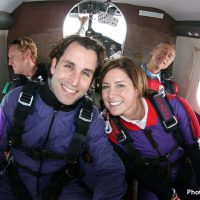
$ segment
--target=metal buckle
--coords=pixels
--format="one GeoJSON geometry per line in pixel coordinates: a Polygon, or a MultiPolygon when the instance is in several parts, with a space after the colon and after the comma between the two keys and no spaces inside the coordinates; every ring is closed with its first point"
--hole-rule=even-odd
{"type": "Polygon", "coordinates": [[[124,132],[124,130],[123,132],[121,129],[120,134],[117,135],[117,141],[121,143],[125,141],[127,138],[124,132]]]}
{"type": "Polygon", "coordinates": [[[19,96],[18,101],[19,103],[25,106],[31,106],[31,105],[33,101],[33,96],[30,95],[23,92],[21,92],[19,96]]]}
{"type": "Polygon", "coordinates": [[[85,110],[85,112],[84,112],[83,108],[80,110],[79,117],[80,119],[82,119],[83,121],[90,122],[92,121],[92,118],[93,118],[93,113],[90,112],[88,112],[85,110]],[[89,118],[84,117],[84,114],[89,118]],[[84,113],[83,113],[84,112],[84,113]]]}
{"type": "Polygon", "coordinates": [[[65,172],[69,178],[73,178],[75,176],[70,173],[70,169],[68,167],[65,172]]]}
{"type": "Polygon", "coordinates": [[[165,80],[169,80],[168,81],[172,79],[173,77],[173,75],[169,73],[165,73],[161,75],[163,76],[161,77],[165,80]]]}
{"type": "Polygon", "coordinates": [[[175,116],[173,116],[172,120],[170,122],[167,123],[164,120],[163,123],[166,129],[170,129],[177,125],[178,123],[177,119],[175,118],[175,116]],[[170,123],[169,125],[168,123],[170,123]],[[172,123],[172,124],[171,124],[172,123]]]}
{"type": "MultiPolygon", "coordinates": [[[[156,98],[160,96],[165,97],[165,94],[161,93],[159,93],[155,95],[154,94],[153,99],[157,99],[156,98]]],[[[156,101],[157,100],[155,100],[155,101],[156,101]]]]}

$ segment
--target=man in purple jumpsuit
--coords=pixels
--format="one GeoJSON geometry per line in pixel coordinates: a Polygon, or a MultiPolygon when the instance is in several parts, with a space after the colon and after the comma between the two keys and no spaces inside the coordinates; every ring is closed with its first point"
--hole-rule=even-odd
{"type": "Polygon", "coordinates": [[[76,125],[77,114],[84,101],[86,92],[87,92],[94,77],[96,71],[102,66],[105,53],[103,47],[95,41],[86,37],[82,37],[75,35],[64,39],[55,46],[50,54],[52,60],[50,70],[52,76],[48,82],[39,87],[34,98],[34,105],[31,111],[25,119],[23,131],[20,135],[21,139],[17,147],[12,140],[14,137],[11,133],[14,119],[16,121],[14,115],[18,100],[22,87],[17,88],[8,93],[3,99],[0,110],[0,199],[5,200],[32,200],[52,199],[55,194],[50,191],[54,191],[55,187],[51,187],[53,183],[58,189],[59,193],[55,199],[64,200],[87,200],[91,199],[98,200],[118,200],[122,199],[126,190],[126,186],[124,176],[125,172],[120,160],[113,150],[107,139],[104,128],[104,121],[100,115],[96,107],[92,108],[93,112],[92,119],[86,136],[83,141],[82,148],[77,160],[80,169],[72,174],[68,166],[72,166],[68,159],[62,159],[66,153],[70,150],[69,146],[75,132],[76,125]],[[12,167],[16,169],[17,174],[13,173],[13,176],[9,176],[10,170],[6,170],[6,158],[8,156],[12,167]],[[63,168],[64,170],[64,176],[68,177],[70,181],[62,184],[62,190],[60,188],[58,177],[62,179],[63,168]],[[39,159],[35,154],[36,151],[41,153],[39,159]],[[26,193],[21,192],[21,183],[26,193]],[[13,177],[17,177],[17,181],[13,181],[13,177]],[[9,157],[7,152],[11,152],[9,157]],[[50,196],[46,195],[50,192],[50,196]]]}

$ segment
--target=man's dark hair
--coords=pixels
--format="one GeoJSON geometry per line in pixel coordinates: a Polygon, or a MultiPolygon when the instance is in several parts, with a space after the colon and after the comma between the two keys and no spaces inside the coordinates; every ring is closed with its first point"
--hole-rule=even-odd
{"type": "Polygon", "coordinates": [[[88,37],[82,37],[78,35],[72,35],[65,38],[64,38],[57,43],[56,46],[54,46],[49,56],[50,56],[51,59],[56,58],[57,62],[58,62],[60,58],[71,43],[76,42],[87,49],[90,50],[90,49],[95,51],[97,55],[97,67],[95,71],[94,77],[96,76],[101,69],[104,63],[105,53],[105,48],[97,41],[88,37]]]}

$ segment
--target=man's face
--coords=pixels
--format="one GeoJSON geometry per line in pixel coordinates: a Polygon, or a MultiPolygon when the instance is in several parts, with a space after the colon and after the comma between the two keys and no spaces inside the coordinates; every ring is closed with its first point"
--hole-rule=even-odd
{"type": "Polygon", "coordinates": [[[18,50],[17,45],[11,45],[9,48],[8,54],[9,64],[10,65],[11,65],[13,69],[15,74],[24,74],[26,69],[26,64],[25,53],[18,50]]]}
{"type": "Polygon", "coordinates": [[[166,69],[173,61],[175,57],[175,49],[169,44],[162,44],[158,47],[154,48],[154,49],[151,53],[151,65],[153,65],[157,70],[160,69],[158,70],[166,69]]]}
{"type": "Polygon", "coordinates": [[[72,42],[68,47],[60,58],[58,62],[57,62],[56,58],[53,59],[51,65],[51,72],[52,76],[51,83],[51,88],[59,101],[63,104],[67,105],[71,105],[81,98],[88,90],[92,81],[95,70],[97,66],[97,55],[95,51],[87,49],[76,42],[72,42]]]}

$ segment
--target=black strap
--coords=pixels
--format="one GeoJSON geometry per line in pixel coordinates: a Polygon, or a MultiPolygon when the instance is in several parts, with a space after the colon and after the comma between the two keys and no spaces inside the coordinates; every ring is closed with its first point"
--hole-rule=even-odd
{"type": "Polygon", "coordinates": [[[160,151],[158,147],[158,145],[154,139],[152,135],[152,133],[151,129],[145,129],[144,132],[145,135],[151,144],[152,146],[157,152],[159,156],[162,156],[160,151]]]}
{"type": "MultiPolygon", "coordinates": [[[[22,134],[24,127],[24,123],[27,116],[32,110],[34,101],[34,97],[37,90],[38,87],[39,89],[39,84],[36,83],[31,81],[28,81],[26,85],[25,84],[20,94],[18,99],[18,103],[14,114],[14,121],[13,126],[11,132],[10,145],[14,147],[17,147],[21,145],[21,140],[22,134]]],[[[6,168],[8,170],[8,174],[10,179],[11,187],[14,192],[19,199],[30,200],[32,200],[31,199],[30,195],[22,181],[18,174],[16,167],[12,162],[11,157],[10,160],[6,168]]]]}
{"type": "Polygon", "coordinates": [[[57,200],[64,187],[72,180],[76,178],[81,178],[83,175],[83,173],[81,173],[78,163],[74,164],[70,164],[66,167],[65,168],[60,170],[54,174],[52,182],[46,189],[44,193],[43,192],[42,200],[57,200]]]}
{"type": "Polygon", "coordinates": [[[10,144],[15,147],[20,146],[21,144],[21,139],[25,121],[29,113],[32,111],[33,107],[34,97],[37,90],[38,87],[39,89],[39,84],[31,81],[29,81],[23,88],[18,99],[18,104],[15,111],[14,116],[14,121],[13,126],[11,132],[11,137],[10,144]]]}
{"type": "MultiPolygon", "coordinates": [[[[148,165],[147,161],[144,156],[141,155],[139,151],[135,149],[133,144],[133,140],[129,135],[128,131],[119,123],[119,121],[118,117],[110,116],[111,124],[111,126],[116,126],[115,130],[117,130],[120,132],[116,135],[116,139],[118,143],[122,144],[122,145],[126,151],[127,154],[129,158],[127,159],[129,160],[133,160],[134,158],[134,163],[139,166],[142,167],[146,166],[147,163],[148,165]]],[[[117,145],[114,145],[115,150],[117,151],[122,159],[123,161],[124,159],[124,154],[122,149],[121,151],[121,147],[117,148],[117,145]]]]}
{"type": "Polygon", "coordinates": [[[8,173],[10,181],[11,187],[13,191],[19,200],[23,199],[24,200],[32,200],[32,199],[27,189],[21,180],[21,178],[19,176],[15,165],[10,161],[6,168],[8,171],[8,173]]]}
{"type": "Polygon", "coordinates": [[[76,128],[68,149],[69,149],[66,156],[67,156],[67,161],[72,164],[77,162],[81,149],[82,145],[88,131],[90,123],[92,120],[93,115],[92,108],[93,104],[91,100],[89,98],[85,98],[82,108],[80,110],[76,120],[75,121],[76,128]]]}

